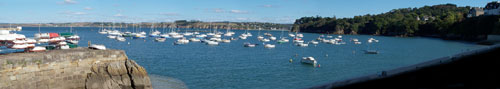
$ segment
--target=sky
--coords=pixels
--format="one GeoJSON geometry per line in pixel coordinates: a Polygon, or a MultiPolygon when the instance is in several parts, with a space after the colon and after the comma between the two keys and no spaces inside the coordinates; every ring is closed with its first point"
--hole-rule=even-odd
{"type": "Polygon", "coordinates": [[[418,7],[450,3],[462,6],[484,7],[490,0],[0,0],[0,23],[52,23],[75,22],[167,22],[172,22],[176,20],[197,20],[209,22],[221,21],[242,22],[259,22],[282,23],[292,23],[297,19],[308,16],[315,16],[345,18],[361,15],[370,14],[378,14],[390,11],[390,10],[399,8],[418,7]]]}

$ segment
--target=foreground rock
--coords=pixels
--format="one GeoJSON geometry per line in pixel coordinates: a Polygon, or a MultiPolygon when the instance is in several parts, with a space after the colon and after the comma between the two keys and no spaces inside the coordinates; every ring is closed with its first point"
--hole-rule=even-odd
{"type": "Polygon", "coordinates": [[[150,80],[145,69],[132,60],[129,60],[124,51],[116,50],[94,50],[83,48],[75,48],[77,49],[61,50],[56,50],[44,52],[32,53],[16,53],[4,55],[0,55],[0,89],[85,89],[152,89],[150,80]]]}

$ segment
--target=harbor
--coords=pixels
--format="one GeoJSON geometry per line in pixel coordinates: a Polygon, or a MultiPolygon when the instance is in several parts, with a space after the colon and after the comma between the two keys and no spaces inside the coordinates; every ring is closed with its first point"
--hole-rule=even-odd
{"type": "MultiPolygon", "coordinates": [[[[159,37],[150,37],[151,28],[130,29],[115,29],[121,32],[146,32],[145,38],[124,37],[125,41],[121,41],[108,38],[109,34],[100,34],[98,30],[102,27],[74,27],[72,31],[80,36],[79,47],[87,47],[90,40],[92,44],[100,44],[105,46],[106,50],[111,49],[115,49],[124,50],[128,57],[134,60],[148,71],[148,74],[163,77],[174,78],[180,82],[174,84],[184,84],[190,88],[223,88],[227,87],[238,88],[250,87],[257,88],[268,88],[279,87],[283,88],[308,87],[337,80],[341,80],[366,74],[376,73],[380,71],[422,62],[430,59],[467,51],[469,49],[481,48],[486,46],[475,45],[458,42],[427,38],[400,38],[380,36],[358,35],[341,35],[344,43],[334,44],[317,41],[318,44],[309,43],[307,47],[301,46],[297,46],[290,34],[296,36],[295,32],[279,31],[272,31],[260,30],[262,37],[271,41],[265,43],[258,38],[259,30],[229,30],[235,34],[232,37],[239,40],[230,40],[231,37],[221,34],[221,42],[215,41],[219,45],[210,45],[201,42],[202,39],[209,40],[204,37],[199,38],[195,35],[187,36],[182,36],[190,43],[182,44],[175,44],[180,38],[165,38],[163,42],[155,41],[157,38],[161,38],[161,34],[171,32],[168,30],[156,29],[161,32],[159,37]],[[300,62],[304,57],[313,57],[317,62],[316,66],[306,63],[300,62]],[[248,85],[233,81],[243,81],[250,79],[257,79],[260,81],[254,80],[260,87],[253,84],[248,85]],[[278,43],[282,33],[290,40],[285,43],[278,43]],[[366,54],[364,50],[377,50],[379,54],[366,54]],[[249,36],[244,39],[238,38],[244,33],[249,33],[254,36],[249,36]],[[268,33],[277,38],[277,40],[271,40],[270,37],[263,34],[268,33]],[[274,49],[266,47],[263,43],[275,45],[274,49]],[[254,45],[253,47],[244,47],[247,42],[254,45]],[[224,83],[230,85],[210,86],[204,85],[214,85],[224,83]],[[193,38],[200,39],[200,42],[188,40],[193,38]],[[279,82],[286,82],[294,85],[293,87],[279,82]],[[229,43],[222,42],[222,39],[229,39],[229,43]],[[206,81],[217,80],[221,82],[206,82],[206,81]],[[373,38],[372,43],[368,43],[369,38],[373,38]],[[431,44],[436,46],[422,46],[431,44]],[[302,81],[310,81],[308,84],[302,81]],[[314,80],[303,80],[305,79],[316,79],[314,80]],[[355,44],[360,41],[362,44],[355,44]],[[290,82],[292,80],[297,82],[290,82]]],[[[315,41],[320,37],[328,40],[338,38],[340,35],[327,34],[301,33],[304,43],[315,41]]],[[[65,33],[70,32],[69,27],[41,27],[40,33],[65,33]]],[[[26,37],[32,37],[39,32],[37,27],[25,27],[23,31],[15,32],[18,34],[26,34],[26,37]]],[[[215,29],[197,29],[200,31],[198,35],[204,34],[208,37],[207,33],[215,29]],[[201,32],[203,30],[208,32],[201,32]]],[[[218,32],[227,33],[226,29],[217,29],[218,32]]],[[[178,29],[178,34],[184,34],[183,29],[178,29]]]]}

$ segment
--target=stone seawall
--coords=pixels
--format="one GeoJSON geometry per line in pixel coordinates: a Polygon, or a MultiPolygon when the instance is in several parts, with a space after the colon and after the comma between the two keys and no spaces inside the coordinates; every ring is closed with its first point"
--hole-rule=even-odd
{"type": "Polygon", "coordinates": [[[95,50],[84,48],[74,48],[76,49],[60,50],[54,50],[45,52],[27,53],[15,53],[3,55],[0,55],[0,89],[152,89],[150,80],[145,69],[137,64],[133,60],[129,60],[124,51],[118,50],[95,50]]]}

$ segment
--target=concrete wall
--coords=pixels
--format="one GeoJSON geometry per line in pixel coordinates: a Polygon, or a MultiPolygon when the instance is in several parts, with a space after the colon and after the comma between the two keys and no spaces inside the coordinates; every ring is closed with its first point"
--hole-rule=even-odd
{"type": "Polygon", "coordinates": [[[144,68],[136,64],[133,60],[129,60],[124,52],[119,50],[93,50],[85,48],[75,48],[77,49],[57,50],[43,52],[29,53],[14,53],[12,54],[0,55],[0,89],[85,89],[151,89],[152,87],[147,73],[144,68]]]}
{"type": "Polygon", "coordinates": [[[480,89],[496,89],[500,88],[500,45],[496,45],[476,50],[472,50],[462,53],[432,60],[414,65],[398,68],[392,70],[382,71],[378,73],[351,79],[329,83],[317,86],[311,87],[313,89],[385,89],[439,89],[446,88],[444,89],[453,88],[480,89]]]}

